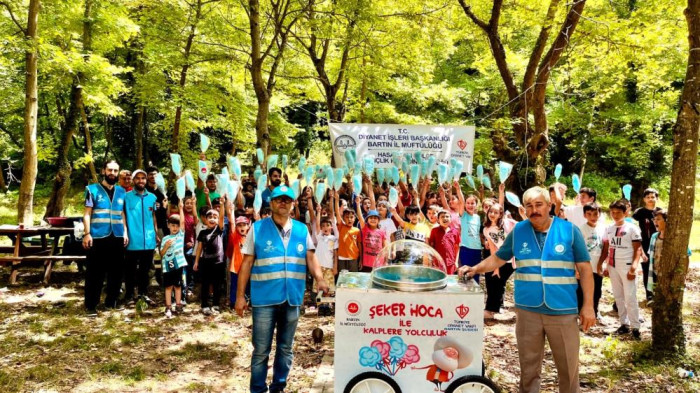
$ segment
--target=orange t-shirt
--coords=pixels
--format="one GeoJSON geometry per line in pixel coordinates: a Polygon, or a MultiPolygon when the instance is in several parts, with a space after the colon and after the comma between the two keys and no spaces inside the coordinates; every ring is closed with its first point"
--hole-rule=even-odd
{"type": "Polygon", "coordinates": [[[357,259],[360,254],[360,250],[359,246],[360,242],[360,231],[357,227],[346,225],[343,223],[338,223],[339,242],[338,247],[338,257],[349,259],[357,259]]]}

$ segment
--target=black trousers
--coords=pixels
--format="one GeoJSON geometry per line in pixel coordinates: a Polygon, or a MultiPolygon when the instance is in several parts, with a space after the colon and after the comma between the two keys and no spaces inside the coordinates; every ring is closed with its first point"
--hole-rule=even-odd
{"type": "Polygon", "coordinates": [[[651,300],[653,296],[653,292],[649,291],[647,288],[647,284],[650,278],[649,268],[651,264],[647,261],[648,262],[642,262],[640,263],[642,267],[643,273],[643,280],[646,297],[647,300],[651,300]]]}
{"type": "Polygon", "coordinates": [[[120,237],[110,236],[106,238],[94,239],[92,247],[88,252],[86,265],[85,288],[84,300],[86,309],[90,310],[94,310],[99,303],[104,283],[106,277],[107,281],[105,305],[108,307],[115,307],[117,302],[122,281],[124,261],[124,240],[120,237]]]}
{"type": "Polygon", "coordinates": [[[507,281],[513,273],[514,271],[511,263],[508,262],[499,268],[499,276],[495,276],[492,272],[485,274],[487,295],[485,310],[496,313],[500,312],[500,308],[503,300],[507,281]]]}
{"type": "Polygon", "coordinates": [[[198,267],[200,274],[200,280],[201,284],[200,293],[201,308],[209,307],[209,286],[213,284],[213,293],[212,306],[219,306],[220,301],[224,284],[226,280],[226,263],[216,263],[200,260],[198,267]]]}
{"type": "Polygon", "coordinates": [[[150,280],[149,274],[153,264],[153,250],[145,250],[131,251],[127,250],[125,256],[125,299],[131,299],[134,295],[134,288],[137,287],[139,296],[147,296],[147,291],[150,280]]]}
{"type": "MultiPolygon", "coordinates": [[[[598,316],[598,310],[599,302],[601,298],[602,294],[602,287],[603,277],[597,274],[598,273],[593,273],[594,283],[593,303],[595,315],[598,316]]],[[[581,285],[579,279],[578,284],[577,293],[578,305],[578,309],[580,313],[583,303],[583,293],[581,285]]]]}

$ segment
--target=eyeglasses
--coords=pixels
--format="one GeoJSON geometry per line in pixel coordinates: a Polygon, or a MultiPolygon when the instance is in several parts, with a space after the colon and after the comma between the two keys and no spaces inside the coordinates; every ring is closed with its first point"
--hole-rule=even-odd
{"type": "Polygon", "coordinates": [[[274,202],[278,203],[290,204],[294,201],[290,198],[286,197],[281,197],[283,198],[277,198],[272,201],[276,201],[274,202]]]}

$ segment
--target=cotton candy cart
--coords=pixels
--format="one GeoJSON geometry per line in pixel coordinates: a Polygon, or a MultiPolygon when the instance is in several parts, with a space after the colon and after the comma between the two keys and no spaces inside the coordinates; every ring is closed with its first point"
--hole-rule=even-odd
{"type": "Polygon", "coordinates": [[[335,392],[354,393],[416,393],[442,391],[449,393],[500,392],[495,382],[483,376],[483,293],[478,286],[459,282],[457,277],[444,274],[444,263],[434,250],[422,243],[410,241],[399,241],[393,243],[379,254],[372,273],[341,272],[337,285],[335,301],[335,392]]]}

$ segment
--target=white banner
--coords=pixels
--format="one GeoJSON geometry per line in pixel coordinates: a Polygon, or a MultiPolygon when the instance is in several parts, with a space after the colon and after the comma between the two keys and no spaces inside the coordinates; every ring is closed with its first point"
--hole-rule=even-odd
{"type": "Polygon", "coordinates": [[[419,125],[370,124],[330,123],[329,128],[335,158],[334,167],[342,167],[345,163],[344,152],[349,149],[356,149],[358,161],[367,154],[375,155],[375,168],[392,168],[392,153],[399,151],[407,153],[421,152],[424,158],[434,155],[438,163],[449,163],[450,158],[454,158],[463,162],[464,172],[471,173],[474,150],[475,126],[419,125]]]}

